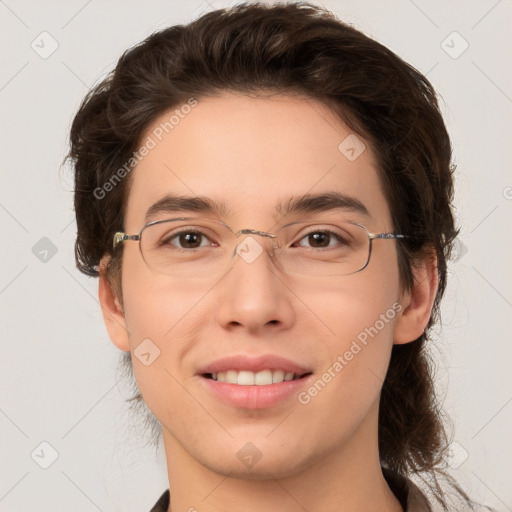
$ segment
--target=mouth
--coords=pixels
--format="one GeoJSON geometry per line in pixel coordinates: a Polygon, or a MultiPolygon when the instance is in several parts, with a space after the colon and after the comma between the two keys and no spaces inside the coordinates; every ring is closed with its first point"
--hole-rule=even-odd
{"type": "Polygon", "coordinates": [[[240,371],[234,369],[225,371],[213,373],[207,373],[201,374],[204,378],[220,382],[231,384],[236,384],[242,386],[268,386],[274,384],[279,384],[283,382],[299,380],[312,374],[312,372],[308,372],[299,374],[286,371],[282,369],[267,369],[255,372],[244,370],[240,371]]]}
{"type": "Polygon", "coordinates": [[[201,382],[209,395],[234,408],[258,410],[269,410],[276,406],[296,406],[297,402],[291,398],[301,391],[310,386],[314,377],[312,372],[296,374],[291,372],[285,372],[281,369],[274,370],[269,369],[256,372],[231,370],[214,373],[203,373],[199,374],[201,382]]]}
{"type": "Polygon", "coordinates": [[[199,381],[208,395],[236,408],[253,409],[269,409],[275,406],[290,406],[294,403],[291,398],[309,385],[313,379],[312,367],[305,366],[288,358],[275,354],[261,354],[257,356],[242,353],[230,355],[212,362],[198,370],[196,375],[200,377],[199,381]]]}

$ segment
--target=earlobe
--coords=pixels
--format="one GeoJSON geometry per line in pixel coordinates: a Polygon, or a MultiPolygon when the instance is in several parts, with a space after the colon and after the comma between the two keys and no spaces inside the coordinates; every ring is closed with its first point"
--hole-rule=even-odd
{"type": "Polygon", "coordinates": [[[123,351],[129,352],[130,348],[128,332],[123,307],[117,293],[113,290],[111,285],[107,276],[107,267],[110,257],[105,255],[100,262],[99,279],[99,299],[102,310],[104,320],[110,339],[116,347],[123,351]]]}
{"type": "Polygon", "coordinates": [[[438,277],[437,260],[435,255],[424,259],[413,268],[414,278],[414,283],[412,289],[408,292],[404,292],[401,302],[403,309],[395,324],[394,339],[394,344],[404,344],[415,340],[421,336],[425,331],[431,316],[434,300],[437,292],[438,284],[438,277]]]}

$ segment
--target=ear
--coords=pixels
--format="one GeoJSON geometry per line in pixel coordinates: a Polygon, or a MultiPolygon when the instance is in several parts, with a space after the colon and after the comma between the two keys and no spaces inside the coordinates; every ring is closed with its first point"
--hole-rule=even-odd
{"type": "Polygon", "coordinates": [[[111,256],[105,256],[100,260],[99,271],[99,299],[102,310],[104,320],[110,339],[116,347],[123,351],[129,352],[130,348],[128,332],[123,307],[117,293],[112,287],[107,276],[107,266],[111,256]]]}
{"type": "Polygon", "coordinates": [[[414,282],[412,289],[408,292],[404,292],[400,301],[403,308],[401,313],[395,325],[394,340],[394,344],[404,344],[415,340],[424,333],[429,321],[438,286],[438,278],[437,259],[434,253],[426,257],[413,268],[414,282]]]}

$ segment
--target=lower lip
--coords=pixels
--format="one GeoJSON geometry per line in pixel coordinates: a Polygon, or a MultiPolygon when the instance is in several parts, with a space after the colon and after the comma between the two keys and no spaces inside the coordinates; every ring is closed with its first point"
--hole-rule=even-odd
{"type": "Polygon", "coordinates": [[[290,381],[267,385],[240,385],[222,382],[200,376],[202,381],[206,385],[208,390],[225,402],[235,407],[250,409],[262,409],[269,408],[278,404],[298,392],[307,385],[312,375],[311,374],[302,378],[290,381]]]}

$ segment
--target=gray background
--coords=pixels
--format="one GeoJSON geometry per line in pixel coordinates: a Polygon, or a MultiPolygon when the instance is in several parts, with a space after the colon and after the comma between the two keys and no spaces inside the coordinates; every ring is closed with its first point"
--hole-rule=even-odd
{"type": "MultiPolygon", "coordinates": [[[[31,1],[0,0],[0,47],[2,55],[0,80],[1,142],[0,222],[2,233],[0,276],[1,331],[0,406],[1,451],[0,511],[147,511],[168,484],[163,453],[144,445],[143,426],[130,418],[124,399],[130,395],[127,385],[116,370],[119,354],[106,335],[97,298],[97,281],[81,275],[74,267],[73,247],[75,232],[72,204],[72,177],[67,167],[61,167],[72,117],[86,91],[111,69],[123,51],[159,28],[188,21],[206,11],[230,4],[226,2],[190,1],[31,1]],[[59,47],[50,55],[46,55],[55,43],[59,47]]],[[[443,325],[433,350],[438,363],[437,382],[455,426],[451,471],[470,494],[501,511],[512,510],[510,427],[512,423],[511,324],[510,220],[512,211],[511,138],[512,79],[511,48],[512,5],[510,0],[450,1],[399,0],[382,2],[330,1],[321,4],[390,48],[427,75],[442,96],[442,107],[454,144],[457,165],[456,214],[462,231],[457,260],[449,266],[449,284],[443,308],[443,325]]]]}

